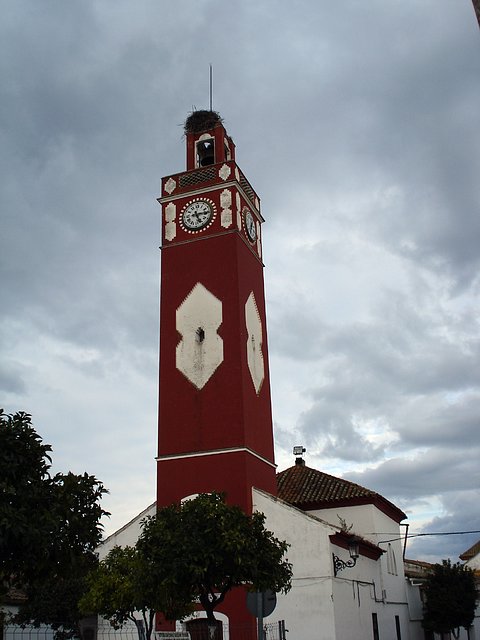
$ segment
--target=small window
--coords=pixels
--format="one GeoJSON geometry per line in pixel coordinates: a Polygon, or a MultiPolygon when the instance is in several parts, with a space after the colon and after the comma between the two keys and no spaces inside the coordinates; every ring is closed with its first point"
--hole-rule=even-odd
{"type": "Polygon", "coordinates": [[[393,548],[389,542],[387,550],[387,572],[391,575],[398,575],[398,573],[395,553],[393,548]]]}
{"type": "Polygon", "coordinates": [[[379,632],[378,621],[378,617],[376,613],[372,613],[372,618],[373,636],[373,640],[379,640],[379,632]]]}
{"type": "Polygon", "coordinates": [[[398,640],[402,640],[401,638],[401,634],[400,619],[398,615],[395,616],[396,635],[396,639],[398,640]]]}

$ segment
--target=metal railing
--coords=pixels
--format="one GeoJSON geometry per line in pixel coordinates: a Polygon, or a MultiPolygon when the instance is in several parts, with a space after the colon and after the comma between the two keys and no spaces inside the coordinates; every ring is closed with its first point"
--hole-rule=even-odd
{"type": "MultiPolygon", "coordinates": [[[[113,628],[109,623],[101,623],[97,625],[82,625],[81,636],[78,640],[139,640],[138,628],[131,622],[118,629],[113,628]]],[[[237,627],[232,625],[224,624],[219,627],[213,639],[209,635],[208,630],[205,625],[204,629],[198,628],[189,633],[185,628],[182,633],[175,633],[169,634],[172,638],[177,637],[181,640],[252,640],[252,627],[237,627]]],[[[0,640],[55,640],[56,631],[48,626],[22,626],[10,624],[5,624],[2,629],[0,625],[0,640]]],[[[263,624],[264,636],[261,640],[285,640],[285,626],[284,621],[263,624]]],[[[151,637],[156,640],[167,640],[164,634],[156,632],[151,637]]],[[[61,625],[58,630],[62,631],[61,625]]]]}

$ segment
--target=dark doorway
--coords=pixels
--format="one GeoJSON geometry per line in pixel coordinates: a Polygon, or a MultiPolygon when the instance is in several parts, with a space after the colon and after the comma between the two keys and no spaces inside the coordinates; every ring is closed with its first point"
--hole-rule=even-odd
{"type": "Polygon", "coordinates": [[[206,618],[201,618],[192,620],[186,622],[186,630],[191,634],[191,640],[223,640],[223,626],[220,620],[215,620],[215,627],[212,635],[209,635],[209,629],[206,618]]]}

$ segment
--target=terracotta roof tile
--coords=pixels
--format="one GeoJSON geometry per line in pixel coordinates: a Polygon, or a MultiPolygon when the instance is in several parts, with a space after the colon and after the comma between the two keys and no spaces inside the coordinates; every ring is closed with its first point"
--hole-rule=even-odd
{"type": "Polygon", "coordinates": [[[377,493],[350,481],[333,476],[300,464],[297,464],[277,474],[278,497],[294,506],[304,510],[310,510],[358,504],[375,504],[383,511],[390,514],[398,523],[407,516],[394,505],[377,493]]]}
{"type": "Polygon", "coordinates": [[[374,492],[348,481],[321,472],[303,465],[295,465],[277,474],[278,497],[294,505],[301,505],[315,503],[333,502],[350,498],[376,496],[374,492]]]}

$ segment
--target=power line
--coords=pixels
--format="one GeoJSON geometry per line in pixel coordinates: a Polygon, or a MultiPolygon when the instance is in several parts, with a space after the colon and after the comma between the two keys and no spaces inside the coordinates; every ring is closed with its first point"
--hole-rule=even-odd
{"type": "Polygon", "coordinates": [[[416,533],[408,534],[405,536],[398,537],[391,539],[377,542],[378,544],[387,543],[396,541],[401,540],[413,538],[431,536],[447,536],[456,535],[475,534],[479,534],[480,530],[471,530],[469,531],[441,532],[416,533]]]}

